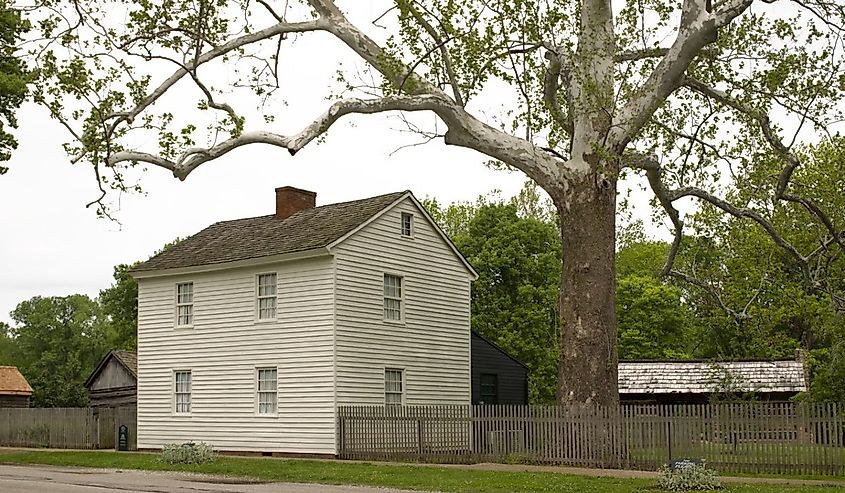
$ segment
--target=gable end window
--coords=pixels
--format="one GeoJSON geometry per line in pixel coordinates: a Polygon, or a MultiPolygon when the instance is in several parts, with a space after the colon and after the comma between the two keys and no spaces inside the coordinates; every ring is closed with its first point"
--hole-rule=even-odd
{"type": "Polygon", "coordinates": [[[480,399],[482,404],[498,404],[498,378],[496,374],[486,374],[482,373],[480,376],[480,399]]]}
{"type": "Polygon", "coordinates": [[[189,414],[191,411],[191,399],[192,381],[191,371],[174,371],[174,401],[175,407],[174,409],[177,414],[189,414]]]}
{"type": "Polygon", "coordinates": [[[384,297],[383,305],[384,313],[384,320],[393,321],[402,321],[402,287],[403,277],[389,274],[384,274],[384,283],[383,287],[384,297]]]}
{"type": "Polygon", "coordinates": [[[257,408],[259,414],[277,414],[277,368],[257,368],[257,408]]]}
{"type": "Polygon", "coordinates": [[[193,323],[193,285],[192,281],[187,283],[180,283],[176,285],[176,296],[177,318],[176,322],[177,326],[191,326],[193,323]]]}
{"type": "Polygon", "coordinates": [[[261,274],[257,276],[257,312],[259,320],[276,319],[277,297],[277,277],[276,273],[269,273],[267,274],[261,274]]]}
{"type": "Polygon", "coordinates": [[[385,369],[385,406],[401,406],[403,402],[403,370],[399,369],[385,369]]]}
{"type": "Polygon", "coordinates": [[[402,236],[409,237],[413,237],[413,214],[402,212],[401,215],[401,232],[402,236]]]}

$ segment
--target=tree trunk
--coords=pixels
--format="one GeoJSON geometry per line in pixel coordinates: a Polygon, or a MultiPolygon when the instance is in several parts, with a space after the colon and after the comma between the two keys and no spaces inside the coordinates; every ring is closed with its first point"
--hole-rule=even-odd
{"type": "Polygon", "coordinates": [[[618,406],[617,367],[618,360],[615,303],[615,235],[616,177],[594,171],[603,167],[597,166],[578,183],[573,184],[565,198],[554,200],[560,215],[563,259],[560,300],[561,332],[561,358],[559,374],[558,400],[560,404],[590,404],[604,406],[618,406]]]}

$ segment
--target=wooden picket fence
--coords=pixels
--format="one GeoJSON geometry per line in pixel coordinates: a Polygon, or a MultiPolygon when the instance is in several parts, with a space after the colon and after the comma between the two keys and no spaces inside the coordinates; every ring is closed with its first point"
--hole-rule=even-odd
{"type": "Polygon", "coordinates": [[[129,429],[129,450],[136,450],[136,419],[134,406],[113,408],[0,408],[0,446],[77,449],[117,448],[117,428],[124,423],[129,429]]]}
{"type": "Polygon", "coordinates": [[[581,406],[569,407],[488,405],[478,406],[348,406],[338,408],[337,437],[338,455],[345,459],[471,463],[476,462],[524,462],[590,467],[654,470],[670,462],[683,459],[704,460],[708,466],[724,472],[739,473],[777,473],[827,475],[845,475],[845,408],[833,404],[751,403],[683,405],[626,405],[616,408],[581,406]]]}
{"type": "Polygon", "coordinates": [[[91,408],[0,408],[0,445],[7,446],[28,447],[97,449],[98,440],[97,421],[91,408]]]}

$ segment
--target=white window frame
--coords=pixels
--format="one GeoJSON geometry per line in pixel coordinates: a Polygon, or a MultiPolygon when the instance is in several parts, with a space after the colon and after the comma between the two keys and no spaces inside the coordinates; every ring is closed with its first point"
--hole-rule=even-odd
{"type": "Polygon", "coordinates": [[[178,328],[192,328],[194,325],[195,310],[194,309],[194,281],[187,281],[185,282],[180,282],[175,284],[175,326],[178,328]],[[182,302],[180,299],[180,286],[190,286],[190,302],[182,302]],[[184,324],[180,323],[180,308],[187,307],[189,312],[188,316],[189,318],[189,322],[184,324]]]}
{"type": "Polygon", "coordinates": [[[402,237],[407,238],[413,238],[415,233],[415,221],[414,214],[407,212],[400,212],[400,233],[402,237]],[[405,219],[408,218],[409,222],[408,227],[408,234],[405,234],[405,219]]]}
{"type": "Polygon", "coordinates": [[[261,322],[277,321],[278,313],[278,272],[263,272],[265,273],[260,273],[255,276],[255,292],[256,296],[255,307],[255,320],[261,322]],[[261,278],[264,276],[274,276],[275,281],[273,285],[273,294],[261,295],[261,278]],[[261,300],[273,300],[273,316],[262,318],[261,315],[261,300]]]}
{"type": "Polygon", "coordinates": [[[383,287],[382,291],[383,297],[383,321],[390,323],[403,324],[405,319],[405,303],[404,298],[406,289],[405,276],[399,274],[388,272],[383,273],[383,287]],[[388,300],[399,302],[399,319],[388,318],[387,311],[388,300]],[[387,292],[388,284],[387,286],[388,277],[399,279],[398,290],[399,288],[399,296],[389,296],[387,292]]]}
{"type": "Polygon", "coordinates": [[[405,404],[406,385],[405,378],[405,368],[385,367],[384,370],[384,403],[385,407],[391,407],[404,406],[405,404]],[[392,373],[399,373],[399,382],[400,388],[398,392],[394,390],[388,390],[388,373],[392,373]],[[395,395],[399,394],[399,402],[388,403],[388,395],[395,395]]]}
{"type": "Polygon", "coordinates": [[[192,369],[181,369],[173,370],[172,375],[173,406],[172,410],[174,415],[190,415],[193,409],[192,400],[193,382],[192,369]],[[188,375],[187,386],[187,391],[179,392],[178,379],[178,374],[186,374],[188,375]],[[187,411],[180,409],[179,395],[187,395],[187,411]]]}
{"type": "Polygon", "coordinates": [[[255,367],[255,411],[256,415],[268,417],[273,417],[278,416],[278,367],[272,366],[255,367]],[[261,382],[260,377],[262,371],[271,371],[275,372],[274,390],[261,390],[260,383],[261,382]],[[262,412],[261,405],[261,394],[269,394],[273,393],[273,401],[272,399],[273,408],[272,412],[262,412]]]}

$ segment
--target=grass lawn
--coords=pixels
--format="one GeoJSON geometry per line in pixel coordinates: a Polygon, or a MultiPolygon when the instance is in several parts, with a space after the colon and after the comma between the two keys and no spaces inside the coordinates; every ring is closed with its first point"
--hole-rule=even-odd
{"type": "MultiPolygon", "coordinates": [[[[640,493],[653,490],[654,481],[649,479],[598,478],[538,472],[499,472],[425,466],[376,464],[327,461],[221,457],[214,464],[182,466],[173,466],[159,462],[156,454],[108,452],[40,451],[0,451],[0,463],[27,464],[169,471],[184,471],[238,477],[246,477],[272,481],[331,484],[348,484],[450,492],[483,493],[528,492],[567,492],[640,493]]],[[[764,492],[768,493],[817,492],[829,493],[845,490],[842,486],[795,486],[764,484],[748,485],[730,484],[726,491],[741,493],[764,492]]]]}

